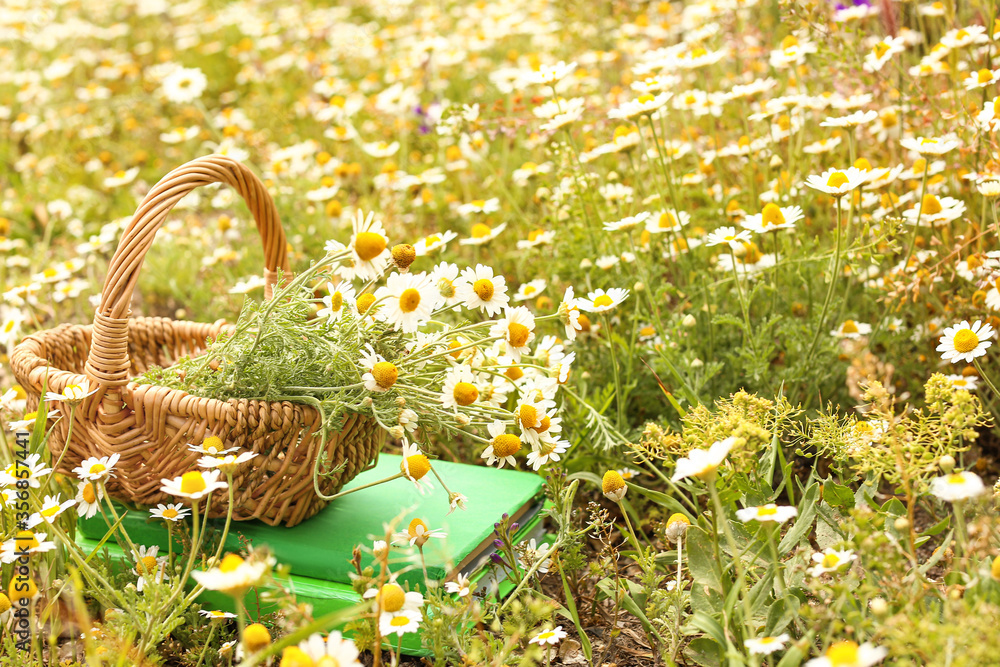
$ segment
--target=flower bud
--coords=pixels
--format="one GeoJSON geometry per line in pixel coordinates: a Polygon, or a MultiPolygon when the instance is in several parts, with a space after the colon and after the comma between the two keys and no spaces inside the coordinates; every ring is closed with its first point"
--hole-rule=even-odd
{"type": "Polygon", "coordinates": [[[609,470],[603,475],[602,486],[602,490],[606,498],[615,502],[620,502],[627,490],[627,486],[620,474],[615,470],[609,470]]]}
{"type": "Polygon", "coordinates": [[[894,528],[898,531],[902,532],[908,530],[910,526],[910,523],[908,519],[904,517],[900,517],[895,520],[894,524],[894,528]]]}
{"type": "Polygon", "coordinates": [[[872,613],[877,616],[881,617],[887,614],[889,610],[887,602],[884,598],[876,597],[871,600],[869,604],[872,613]]]}
{"type": "Polygon", "coordinates": [[[939,460],[939,466],[945,474],[951,474],[956,464],[955,458],[949,455],[943,455],[939,460]]]}
{"type": "Polygon", "coordinates": [[[704,362],[700,359],[696,358],[690,362],[690,367],[693,368],[701,368],[704,366],[704,362]]]}
{"type": "Polygon", "coordinates": [[[682,319],[682,326],[687,327],[685,328],[690,328],[694,327],[697,323],[697,319],[693,315],[689,313],[682,319]]]}
{"type": "Polygon", "coordinates": [[[640,281],[638,281],[634,284],[633,288],[636,293],[645,291],[646,287],[644,283],[640,281]]]}
{"type": "Polygon", "coordinates": [[[244,649],[249,653],[255,653],[264,649],[271,643],[271,637],[269,631],[262,625],[257,622],[245,628],[242,639],[244,649]]]}
{"type": "Polygon", "coordinates": [[[683,513],[674,513],[667,521],[665,535],[670,542],[675,543],[681,539],[690,526],[690,521],[683,513]]]}

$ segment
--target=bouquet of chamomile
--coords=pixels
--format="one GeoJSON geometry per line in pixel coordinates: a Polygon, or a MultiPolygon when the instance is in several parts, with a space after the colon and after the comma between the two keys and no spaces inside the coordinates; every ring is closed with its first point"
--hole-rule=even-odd
{"type": "MultiPolygon", "coordinates": [[[[427,244],[391,246],[381,221],[372,213],[357,212],[349,245],[329,240],[325,255],[292,279],[276,284],[272,298],[262,302],[247,298],[236,325],[211,342],[204,353],[164,369],[152,369],[136,381],[178,388],[197,396],[298,402],[313,405],[322,413],[326,430],[335,431],[346,413],[366,414],[404,444],[404,461],[427,463],[416,443],[433,435],[461,435],[482,444],[481,457],[494,466],[514,465],[520,452],[535,470],[558,458],[570,446],[561,436],[561,421],[557,411],[557,391],[566,382],[574,356],[553,336],[536,336],[537,321],[560,318],[571,338],[580,329],[578,306],[570,295],[552,315],[536,317],[527,307],[513,305],[505,278],[483,264],[461,269],[455,264],[441,261],[429,271],[413,271],[419,253],[426,253],[427,244]]],[[[402,471],[414,482],[423,475],[402,471]]]]}

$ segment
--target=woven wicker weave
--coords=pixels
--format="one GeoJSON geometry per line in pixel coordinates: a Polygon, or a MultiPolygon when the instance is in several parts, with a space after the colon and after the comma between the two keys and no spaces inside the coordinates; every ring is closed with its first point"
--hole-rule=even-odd
{"type": "MultiPolygon", "coordinates": [[[[181,390],[132,383],[129,379],[155,365],[165,368],[182,356],[197,354],[227,326],[222,320],[209,324],[158,318],[131,318],[130,302],[144,258],[169,211],[184,196],[198,186],[219,182],[230,185],[245,199],[264,244],[266,299],[280,275],[290,277],[285,236],[273,201],[260,180],[245,166],[225,156],[212,155],[189,162],[169,173],[146,195],[125,231],[112,258],[93,325],[64,325],[31,335],[18,344],[11,357],[12,369],[29,396],[29,409],[36,409],[44,383],[51,392],[88,381],[99,389],[76,409],[72,438],[59,469],[67,474],[86,457],[119,454],[121,458],[107,489],[113,497],[141,504],[165,503],[172,498],[160,492],[161,479],[175,477],[196,468],[199,454],[188,449],[189,443],[200,443],[209,435],[219,436],[228,446],[258,453],[258,457],[241,467],[233,481],[235,492],[234,520],[259,519],[271,525],[295,525],[319,512],[327,503],[315,493],[312,476],[322,440],[319,412],[303,404],[242,399],[217,400],[192,396],[181,390]]],[[[327,434],[325,449],[328,469],[343,463],[345,467],[339,474],[319,479],[323,495],[333,494],[375,459],[386,435],[369,416],[349,415],[339,432],[327,434]]],[[[50,452],[58,458],[66,447],[67,421],[57,421],[49,440],[50,452]]],[[[226,502],[214,502],[212,516],[226,515],[226,502]]]]}

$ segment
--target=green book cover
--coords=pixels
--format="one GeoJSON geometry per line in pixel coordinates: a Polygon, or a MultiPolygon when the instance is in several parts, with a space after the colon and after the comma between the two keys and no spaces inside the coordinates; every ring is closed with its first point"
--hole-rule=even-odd
{"type": "MultiPolygon", "coordinates": [[[[467,509],[450,512],[448,495],[432,475],[425,477],[434,487],[421,495],[413,483],[402,478],[339,498],[314,517],[294,527],[270,526],[256,521],[232,523],[226,551],[239,551],[242,538],[254,545],[268,545],[279,562],[291,565],[291,574],[324,581],[349,584],[352,552],[356,544],[371,547],[373,540],[385,539],[385,526],[398,517],[396,531],[405,531],[412,518],[422,518],[429,527],[446,532],[447,538],[430,540],[423,549],[429,577],[442,580],[459,571],[471,572],[477,569],[492,547],[494,523],[505,513],[515,516],[533,514],[541,500],[542,477],[534,473],[436,461],[434,467],[452,490],[468,496],[467,509]]],[[[150,519],[147,509],[130,510],[123,524],[136,544],[166,548],[167,534],[163,521],[150,519]]],[[[360,475],[345,487],[349,489],[387,477],[399,471],[401,456],[381,455],[376,467],[360,475]]],[[[99,541],[106,534],[107,526],[103,517],[80,521],[81,537],[99,541]]],[[[423,575],[417,570],[402,574],[400,582],[418,583],[423,575]]],[[[215,525],[221,531],[225,520],[215,519],[215,525]]],[[[364,554],[362,566],[372,559],[364,554]]]]}

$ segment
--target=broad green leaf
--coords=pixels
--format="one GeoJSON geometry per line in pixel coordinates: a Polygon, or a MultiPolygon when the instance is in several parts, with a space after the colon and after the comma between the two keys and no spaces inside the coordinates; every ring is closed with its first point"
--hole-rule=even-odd
{"type": "Polygon", "coordinates": [[[685,649],[684,656],[694,663],[703,667],[720,667],[724,652],[721,646],[712,640],[706,637],[700,637],[693,640],[685,649]]]}
{"type": "Polygon", "coordinates": [[[646,488],[631,482],[626,482],[627,486],[656,503],[671,510],[671,511],[680,513],[687,517],[691,523],[695,523],[695,518],[691,516],[690,512],[676,499],[668,495],[661,492],[646,488]]]}
{"type": "Polygon", "coordinates": [[[829,482],[823,485],[823,499],[832,506],[847,510],[854,508],[855,504],[855,497],[854,493],[849,487],[832,482],[829,482]]]}
{"type": "Polygon", "coordinates": [[[688,568],[695,582],[709,587],[721,593],[723,589],[718,568],[721,564],[716,561],[711,539],[706,532],[693,526],[687,531],[686,550],[686,556],[688,568]]]}
{"type": "Polygon", "coordinates": [[[765,629],[766,636],[774,636],[782,633],[795,619],[800,606],[800,602],[797,597],[791,594],[786,594],[784,597],[774,602],[769,609],[765,629]]]}
{"type": "Polygon", "coordinates": [[[721,646],[726,644],[725,634],[724,630],[720,623],[712,617],[706,614],[697,611],[691,618],[691,624],[704,632],[721,646]]]}

